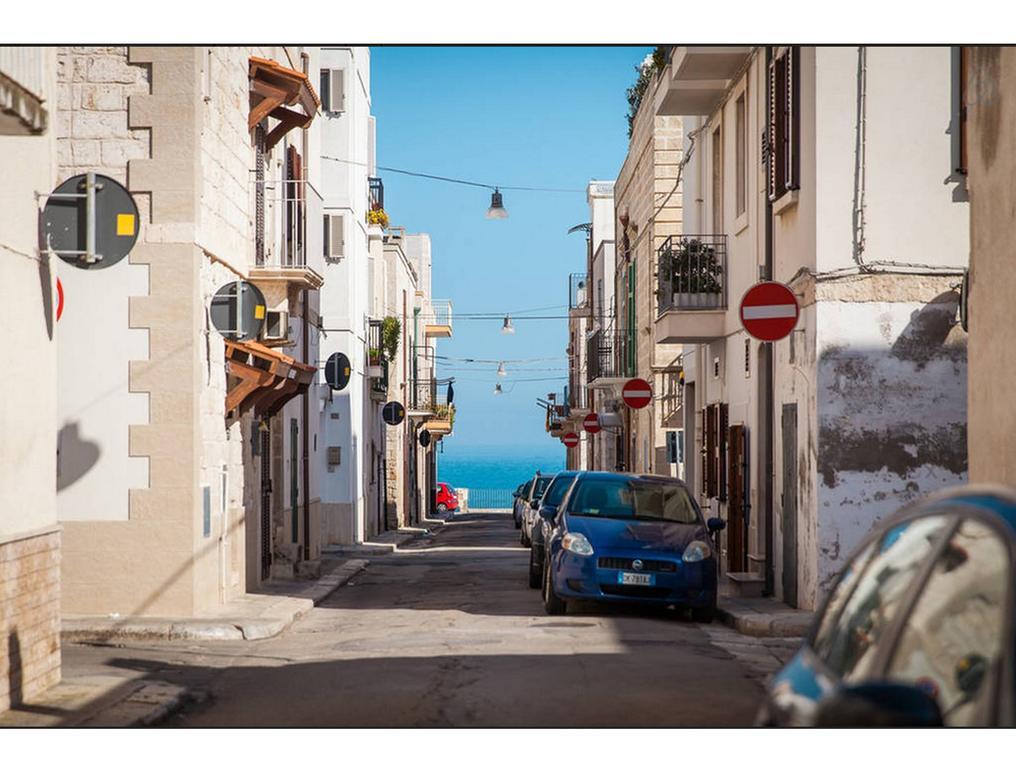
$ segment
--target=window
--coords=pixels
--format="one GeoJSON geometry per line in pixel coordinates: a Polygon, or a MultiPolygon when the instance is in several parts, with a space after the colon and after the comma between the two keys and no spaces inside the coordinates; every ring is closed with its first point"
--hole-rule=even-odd
{"type": "Polygon", "coordinates": [[[320,74],[320,95],[322,111],[328,113],[337,113],[345,111],[344,94],[344,69],[321,69],[320,74]]]}
{"type": "Polygon", "coordinates": [[[718,126],[712,135],[712,230],[714,234],[723,234],[723,167],[722,138],[722,128],[718,126]]]}
{"type": "Polygon", "coordinates": [[[769,125],[767,138],[768,188],[769,199],[774,202],[787,191],[799,188],[800,118],[799,76],[800,58],[800,46],[790,46],[770,62],[768,76],[769,125]]]}
{"type": "Polygon", "coordinates": [[[869,564],[857,578],[856,586],[848,597],[841,613],[828,624],[825,617],[815,647],[816,651],[834,673],[849,681],[862,679],[871,669],[882,635],[893,620],[914,579],[928,558],[949,520],[946,516],[933,516],[906,521],[889,530],[879,542],[869,564]]]}
{"type": "Polygon", "coordinates": [[[985,725],[980,715],[991,694],[991,673],[1001,654],[1011,569],[1005,544],[986,524],[973,520],[965,520],[940,555],[902,633],[886,674],[889,678],[919,684],[938,699],[946,726],[985,725]]]}
{"type": "Polygon", "coordinates": [[[726,464],[728,421],[728,407],[725,402],[706,406],[702,420],[704,424],[702,490],[704,496],[708,498],[717,498],[721,501],[726,501],[726,464]]]}
{"type": "Polygon", "coordinates": [[[323,216],[324,224],[323,253],[326,259],[333,258],[341,258],[344,254],[344,216],[340,214],[326,214],[323,216]]]}
{"type": "Polygon", "coordinates": [[[747,161],[746,102],[745,95],[743,92],[735,103],[735,214],[739,217],[746,212],[747,186],[747,161]]]}

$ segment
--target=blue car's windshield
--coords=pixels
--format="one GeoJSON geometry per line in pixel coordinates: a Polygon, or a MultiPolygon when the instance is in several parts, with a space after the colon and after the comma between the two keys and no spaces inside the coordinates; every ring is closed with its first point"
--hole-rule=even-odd
{"type": "Polygon", "coordinates": [[[615,478],[589,478],[580,481],[569,504],[568,514],[580,516],[663,521],[690,524],[701,522],[697,512],[683,486],[664,482],[644,481],[637,478],[619,477],[615,478]]]}
{"type": "Polygon", "coordinates": [[[574,475],[557,475],[545,494],[543,501],[544,505],[558,506],[564,497],[572,483],[574,475]]]}

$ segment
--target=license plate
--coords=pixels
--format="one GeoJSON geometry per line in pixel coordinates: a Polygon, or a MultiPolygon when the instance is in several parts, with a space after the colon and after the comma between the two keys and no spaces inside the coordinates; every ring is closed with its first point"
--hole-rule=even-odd
{"type": "Polygon", "coordinates": [[[654,574],[648,574],[623,572],[618,574],[618,583],[624,585],[629,585],[652,586],[654,583],[654,574]]]}

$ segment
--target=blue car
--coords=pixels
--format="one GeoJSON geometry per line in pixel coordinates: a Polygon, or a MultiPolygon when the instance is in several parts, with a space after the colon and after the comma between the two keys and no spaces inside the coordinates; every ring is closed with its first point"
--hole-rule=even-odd
{"type": "Polygon", "coordinates": [[[800,650],[772,682],[757,719],[759,725],[870,726],[1016,726],[1016,640],[1014,636],[1016,569],[1016,493],[1000,488],[971,486],[931,496],[907,507],[877,526],[855,551],[833,585],[800,650]]]}
{"type": "Polygon", "coordinates": [[[546,543],[547,559],[544,571],[543,594],[546,611],[552,615],[565,613],[569,600],[637,603],[691,608],[694,620],[709,622],[715,617],[717,588],[717,565],[710,534],[725,527],[721,519],[703,520],[700,510],[683,482],[669,477],[584,471],[576,478],[560,506],[556,516],[557,524],[546,543]]]}

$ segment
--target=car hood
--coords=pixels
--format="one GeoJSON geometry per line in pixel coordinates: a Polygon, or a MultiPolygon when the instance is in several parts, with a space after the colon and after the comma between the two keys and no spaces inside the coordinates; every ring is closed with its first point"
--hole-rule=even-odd
{"type": "Polygon", "coordinates": [[[697,540],[707,540],[707,533],[701,524],[689,524],[575,516],[569,515],[567,527],[569,531],[583,534],[590,542],[595,549],[612,547],[617,548],[675,552],[681,554],[690,542],[697,540]]]}

